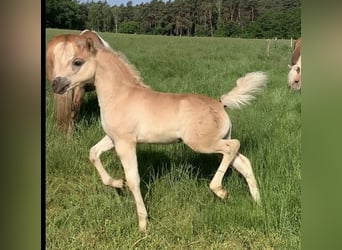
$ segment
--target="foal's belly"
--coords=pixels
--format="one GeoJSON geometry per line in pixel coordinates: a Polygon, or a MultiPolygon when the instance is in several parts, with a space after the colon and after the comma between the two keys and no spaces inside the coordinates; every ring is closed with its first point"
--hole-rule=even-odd
{"type": "Polygon", "coordinates": [[[151,129],[147,130],[140,130],[138,134],[137,135],[137,141],[140,143],[168,143],[179,142],[181,137],[180,132],[177,130],[171,130],[173,129],[166,130],[151,129]]]}

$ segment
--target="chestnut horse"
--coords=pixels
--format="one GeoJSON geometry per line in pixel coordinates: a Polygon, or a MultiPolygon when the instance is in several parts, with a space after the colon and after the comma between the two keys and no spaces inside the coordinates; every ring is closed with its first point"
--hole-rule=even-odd
{"type": "MultiPolygon", "coordinates": [[[[54,113],[57,124],[59,128],[70,133],[73,131],[75,118],[79,110],[84,98],[85,92],[87,92],[95,90],[94,83],[90,82],[82,86],[77,86],[72,90],[62,95],[54,93],[54,113]]],[[[59,42],[58,38],[54,38],[48,43],[47,50],[47,62],[46,66],[47,76],[48,81],[52,84],[53,76],[54,61],[56,60],[53,48],[59,42]]],[[[109,44],[105,41],[94,31],[84,30],[79,35],[79,36],[91,38],[94,42],[94,45],[98,47],[105,47],[110,49],[109,44]]]]}
{"type": "Polygon", "coordinates": [[[219,197],[223,199],[229,194],[222,186],[222,180],[229,165],[233,166],[246,180],[252,197],[256,203],[260,203],[260,196],[256,181],[251,164],[248,158],[238,152],[241,143],[236,139],[231,139],[232,123],[224,107],[231,108],[239,108],[250,103],[255,93],[259,91],[266,85],[267,77],[264,72],[255,72],[249,73],[237,80],[236,85],[231,91],[221,96],[220,101],[202,95],[192,94],[181,94],[157,92],[144,85],[136,69],[131,65],[119,54],[102,46],[96,46],[92,38],[74,35],[60,35],[53,40],[55,41],[53,48],[55,59],[52,78],[53,82],[52,86],[54,93],[63,94],[75,88],[91,82],[95,83],[98,100],[100,108],[101,124],[106,135],[95,145],[90,150],[89,158],[97,170],[104,184],[117,188],[122,188],[124,184],[128,186],[134,196],[140,230],[145,231],[148,221],[146,208],[140,190],[140,181],[136,151],[137,143],[171,143],[181,141],[197,152],[209,154],[214,153],[222,154],[223,158],[209,186],[212,191],[219,197]],[[100,159],[101,153],[115,148],[123,167],[126,181],[112,178],[105,170],[100,159]]]}
{"type": "Polygon", "coordinates": [[[296,90],[301,90],[301,38],[298,38],[295,42],[294,44],[291,61],[292,65],[288,65],[288,66],[290,70],[288,74],[288,84],[291,89],[296,90]]]}

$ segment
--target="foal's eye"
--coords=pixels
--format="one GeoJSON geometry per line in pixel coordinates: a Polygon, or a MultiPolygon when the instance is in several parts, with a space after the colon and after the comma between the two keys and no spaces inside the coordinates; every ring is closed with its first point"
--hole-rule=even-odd
{"type": "Polygon", "coordinates": [[[77,59],[73,61],[73,66],[79,67],[83,65],[84,63],[84,61],[80,59],[77,59]]]}

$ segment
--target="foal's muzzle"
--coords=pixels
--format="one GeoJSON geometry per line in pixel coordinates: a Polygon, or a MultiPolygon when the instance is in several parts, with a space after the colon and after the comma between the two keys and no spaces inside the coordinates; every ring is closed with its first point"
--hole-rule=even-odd
{"type": "Polygon", "coordinates": [[[66,78],[62,77],[56,77],[52,82],[52,88],[54,93],[60,94],[64,94],[70,85],[70,81],[66,78]]]}

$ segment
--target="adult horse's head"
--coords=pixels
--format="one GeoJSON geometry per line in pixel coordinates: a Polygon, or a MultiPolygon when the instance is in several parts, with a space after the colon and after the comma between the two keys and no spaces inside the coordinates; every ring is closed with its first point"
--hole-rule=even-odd
{"type": "Polygon", "coordinates": [[[288,84],[291,89],[296,90],[300,90],[301,88],[301,56],[300,56],[296,64],[291,66],[292,65],[288,65],[288,66],[290,69],[289,73],[288,74],[288,84]]]}
{"type": "Polygon", "coordinates": [[[97,51],[94,45],[93,40],[89,37],[77,35],[59,35],[54,38],[48,43],[47,50],[47,57],[53,60],[47,60],[48,76],[49,80],[52,84],[52,88],[55,93],[62,94],[69,90],[73,89],[74,87],[94,82],[95,71],[96,65],[94,60],[92,60],[97,51]]]}

